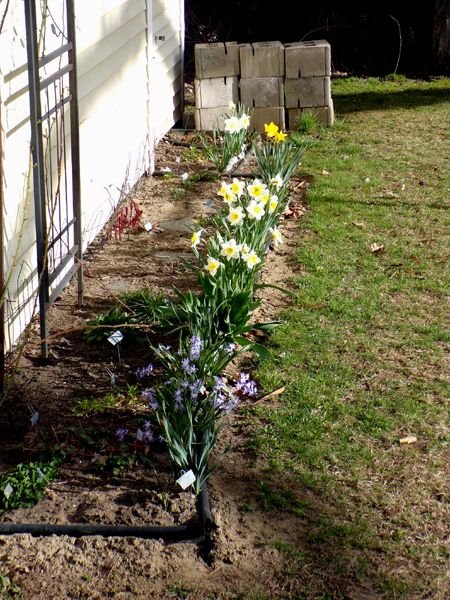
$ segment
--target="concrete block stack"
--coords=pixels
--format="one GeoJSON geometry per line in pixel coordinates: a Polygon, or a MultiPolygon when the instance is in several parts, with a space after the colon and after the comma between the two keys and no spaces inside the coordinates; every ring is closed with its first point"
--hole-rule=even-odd
{"type": "Polygon", "coordinates": [[[320,121],[329,126],[334,123],[334,111],[331,96],[330,82],[331,68],[331,51],[329,43],[323,39],[314,41],[298,42],[285,44],[285,103],[287,115],[287,127],[294,130],[299,117],[306,110],[315,113],[320,121]]]}
{"type": "Polygon", "coordinates": [[[223,127],[224,115],[229,114],[229,103],[240,101],[252,110],[253,114],[250,126],[252,130],[264,131],[264,124],[274,122],[282,129],[295,129],[299,118],[304,111],[314,112],[320,121],[329,126],[334,124],[334,112],[330,87],[331,65],[331,51],[329,42],[322,40],[283,44],[279,41],[250,43],[239,45],[235,42],[200,44],[195,45],[195,57],[196,77],[194,81],[195,99],[195,124],[197,129],[206,130],[223,127]]]}
{"type": "Polygon", "coordinates": [[[278,41],[272,42],[261,42],[250,44],[241,44],[240,49],[240,101],[246,106],[252,109],[253,113],[250,126],[251,130],[264,131],[264,123],[275,122],[280,128],[285,129],[284,90],[284,45],[278,41]]]}
{"type": "Polygon", "coordinates": [[[236,42],[219,43],[199,44],[195,45],[195,64],[196,76],[194,82],[195,104],[195,127],[200,130],[211,130],[216,127],[223,128],[224,114],[229,113],[229,102],[237,103],[239,99],[238,81],[240,72],[239,47],[236,42]]]}

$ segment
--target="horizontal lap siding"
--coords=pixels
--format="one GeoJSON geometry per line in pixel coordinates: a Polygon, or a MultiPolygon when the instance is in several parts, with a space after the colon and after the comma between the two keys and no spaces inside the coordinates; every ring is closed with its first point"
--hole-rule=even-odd
{"type": "Polygon", "coordinates": [[[78,3],[78,60],[80,131],[84,244],[88,244],[103,226],[120,197],[120,189],[128,190],[149,167],[148,112],[146,4],[144,0],[129,0],[125,2],[110,0],[103,3],[103,11],[113,5],[112,9],[102,13],[102,7],[94,7],[97,12],[92,18],[92,3],[78,3]]]}
{"type": "Polygon", "coordinates": [[[183,39],[183,13],[182,9],[183,3],[178,0],[153,0],[153,14],[152,18],[153,32],[153,48],[151,68],[151,79],[150,84],[158,87],[150,93],[153,101],[152,113],[154,117],[155,137],[158,141],[182,116],[183,104],[182,81],[183,39]]]}
{"type": "MultiPolygon", "coordinates": [[[[84,2],[75,0],[77,45],[80,127],[81,177],[84,247],[88,245],[105,224],[121,196],[120,190],[128,190],[149,167],[153,139],[149,139],[150,128],[154,138],[159,139],[181,118],[183,99],[182,81],[184,0],[99,0],[84,2]],[[151,32],[147,31],[148,20],[147,5],[151,8],[151,32]],[[154,42],[155,36],[164,36],[164,41],[154,42]]],[[[7,326],[7,350],[11,348],[29,321],[33,313],[37,285],[34,214],[31,167],[28,80],[23,0],[11,0],[0,38],[0,103],[3,150],[4,232],[4,258],[8,289],[6,306],[7,326]]],[[[48,24],[45,48],[60,47],[60,39],[48,24]]],[[[57,19],[61,16],[62,0],[49,0],[49,6],[57,19]]],[[[66,137],[70,134],[67,110],[66,137]]],[[[4,3],[0,3],[0,19],[3,14],[4,3]]],[[[53,165],[53,180],[57,176],[53,165]]]]}
{"type": "MultiPolygon", "coordinates": [[[[6,350],[10,349],[32,317],[34,305],[34,294],[37,286],[34,214],[32,186],[30,143],[29,106],[26,43],[23,2],[12,0],[9,5],[0,35],[0,105],[2,129],[3,165],[2,181],[3,189],[3,248],[4,274],[7,286],[4,301],[6,350]]],[[[4,15],[5,3],[0,3],[0,20],[4,15]]]]}

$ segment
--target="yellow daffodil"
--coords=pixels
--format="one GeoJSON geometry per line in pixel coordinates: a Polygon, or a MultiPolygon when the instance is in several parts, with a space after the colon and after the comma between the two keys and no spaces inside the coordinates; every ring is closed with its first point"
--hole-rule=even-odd
{"type": "Polygon", "coordinates": [[[223,266],[221,262],[212,257],[208,256],[207,263],[204,268],[208,272],[214,277],[220,267],[223,266]]]}
{"type": "Polygon", "coordinates": [[[245,262],[250,269],[252,269],[258,264],[262,261],[261,260],[257,255],[254,250],[250,250],[249,253],[246,254],[245,259],[244,257],[245,262]]]}
{"type": "Polygon", "coordinates": [[[266,134],[269,138],[275,137],[278,133],[278,126],[272,122],[264,125],[264,129],[266,134]]]}
{"type": "Polygon", "coordinates": [[[280,143],[285,141],[287,137],[287,133],[286,133],[281,130],[274,135],[274,138],[276,143],[280,143]]]}
{"type": "Polygon", "coordinates": [[[248,213],[250,219],[254,219],[259,221],[264,215],[265,213],[264,206],[261,202],[257,202],[253,199],[249,204],[246,209],[248,213]]]}
{"type": "Polygon", "coordinates": [[[238,225],[243,221],[244,217],[244,213],[242,208],[238,206],[236,207],[230,207],[230,210],[228,215],[227,218],[231,225],[237,226],[238,225]]]}
{"type": "Polygon", "coordinates": [[[224,256],[227,260],[234,259],[238,259],[240,255],[240,247],[234,238],[224,242],[221,246],[221,256],[224,256]]]}

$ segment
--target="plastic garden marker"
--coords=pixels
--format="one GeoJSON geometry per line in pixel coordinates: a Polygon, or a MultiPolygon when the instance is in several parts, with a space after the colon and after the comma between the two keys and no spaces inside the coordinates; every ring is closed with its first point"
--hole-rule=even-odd
{"type": "Polygon", "coordinates": [[[188,471],[183,473],[176,481],[180,486],[183,490],[185,490],[191,485],[195,482],[196,478],[192,470],[191,469],[188,471]]]}

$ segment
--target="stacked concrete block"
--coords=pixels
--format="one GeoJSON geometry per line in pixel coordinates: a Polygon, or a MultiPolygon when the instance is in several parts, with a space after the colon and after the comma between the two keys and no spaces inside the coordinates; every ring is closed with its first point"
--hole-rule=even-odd
{"type": "Polygon", "coordinates": [[[242,103],[253,110],[250,128],[256,131],[264,131],[264,123],[275,122],[281,129],[285,129],[284,92],[284,45],[277,41],[273,42],[261,42],[250,44],[241,44],[240,49],[240,99],[242,103]]]}
{"type": "Polygon", "coordinates": [[[331,52],[329,43],[323,40],[296,42],[285,45],[285,104],[287,112],[288,127],[293,130],[297,121],[302,112],[309,111],[315,113],[320,120],[330,126],[334,123],[334,113],[330,86],[331,64],[331,52]]]}
{"type": "Polygon", "coordinates": [[[306,111],[314,113],[320,121],[329,126],[334,123],[334,113],[330,87],[331,63],[330,44],[324,40],[283,44],[279,42],[261,42],[239,45],[235,42],[204,44],[196,44],[195,49],[196,77],[194,83],[196,108],[195,113],[195,124],[198,129],[210,130],[216,127],[223,128],[225,115],[229,113],[230,102],[241,102],[252,110],[251,130],[263,131],[266,123],[274,122],[282,129],[294,129],[301,114],[306,111]]]}
{"type": "Polygon", "coordinates": [[[235,42],[199,44],[195,45],[195,59],[196,77],[194,81],[195,101],[195,127],[200,130],[211,130],[215,128],[223,128],[224,115],[229,113],[229,106],[230,102],[238,103],[239,98],[238,79],[240,71],[239,52],[239,45],[235,42]]]}

